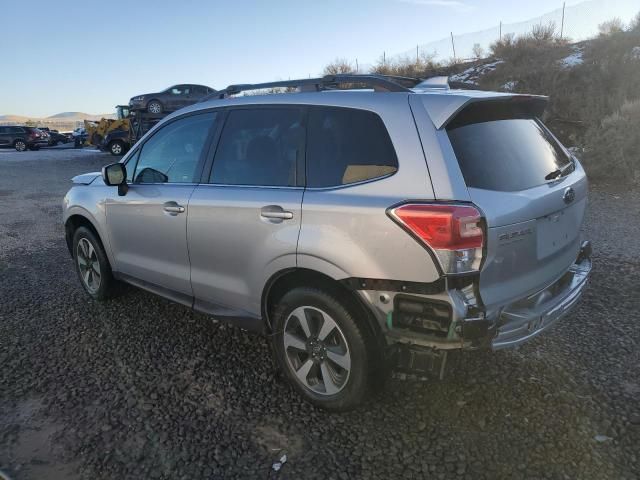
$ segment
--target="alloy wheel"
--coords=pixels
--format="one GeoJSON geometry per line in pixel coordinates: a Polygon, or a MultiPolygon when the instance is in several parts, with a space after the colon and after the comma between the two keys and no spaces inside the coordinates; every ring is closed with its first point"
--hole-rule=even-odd
{"type": "Polygon", "coordinates": [[[285,355],[287,362],[298,382],[316,394],[325,395],[334,395],[341,391],[347,384],[351,368],[351,360],[349,348],[345,337],[339,326],[329,314],[315,307],[309,306],[301,306],[292,311],[285,323],[283,337],[285,355]]]}
{"type": "Polygon", "coordinates": [[[149,112],[156,114],[162,113],[161,112],[161,105],[157,102],[152,102],[148,107],[149,112]]]}
{"type": "Polygon", "coordinates": [[[111,153],[114,155],[120,155],[122,152],[122,146],[121,144],[116,142],[111,147],[111,153]]]}
{"type": "Polygon", "coordinates": [[[90,241],[86,238],[81,238],[78,243],[77,247],[76,256],[81,278],[87,289],[92,293],[96,293],[100,289],[101,275],[100,265],[96,251],[90,241]]]}
{"type": "Polygon", "coordinates": [[[15,142],[15,149],[20,152],[22,152],[26,150],[26,145],[23,141],[19,140],[15,142]]]}

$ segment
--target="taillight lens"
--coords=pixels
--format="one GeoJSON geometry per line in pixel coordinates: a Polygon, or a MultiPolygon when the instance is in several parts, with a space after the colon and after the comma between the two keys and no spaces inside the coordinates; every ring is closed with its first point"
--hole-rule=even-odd
{"type": "Polygon", "coordinates": [[[391,210],[391,216],[397,220],[407,231],[416,237],[435,252],[445,273],[462,273],[478,271],[482,258],[482,251],[484,243],[484,234],[481,214],[475,207],[463,205],[406,204],[391,210]]]}

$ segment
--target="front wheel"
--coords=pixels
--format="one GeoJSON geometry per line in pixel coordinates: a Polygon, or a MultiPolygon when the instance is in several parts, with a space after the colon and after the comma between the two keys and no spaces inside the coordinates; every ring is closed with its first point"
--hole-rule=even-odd
{"type": "Polygon", "coordinates": [[[123,154],[125,149],[124,143],[122,141],[118,140],[113,140],[109,145],[109,150],[111,154],[115,156],[119,156],[123,154]]]}
{"type": "Polygon", "coordinates": [[[160,114],[162,111],[162,105],[159,101],[153,100],[148,104],[147,109],[149,113],[156,114],[160,114]]]}
{"type": "Polygon", "coordinates": [[[274,324],[273,349],[280,367],[294,388],[306,399],[318,407],[338,411],[348,410],[361,403],[370,391],[374,361],[373,343],[368,339],[360,320],[356,318],[345,303],[332,294],[321,290],[309,288],[296,288],[287,293],[277,304],[274,314],[274,324]]]}
{"type": "Polygon", "coordinates": [[[40,149],[40,146],[36,145],[33,145],[28,148],[32,151],[36,151],[40,149]]]}
{"type": "Polygon", "coordinates": [[[93,299],[101,301],[107,299],[113,294],[116,282],[112,275],[111,269],[107,258],[101,243],[93,232],[89,229],[85,227],[80,227],[74,232],[73,243],[73,256],[77,274],[84,289],[93,299]]]}

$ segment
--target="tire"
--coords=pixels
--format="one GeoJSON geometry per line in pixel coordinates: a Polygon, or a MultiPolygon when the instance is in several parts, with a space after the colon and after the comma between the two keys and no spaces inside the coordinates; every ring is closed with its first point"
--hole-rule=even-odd
{"type": "Polygon", "coordinates": [[[15,150],[19,152],[23,152],[26,151],[27,147],[27,143],[20,139],[16,140],[15,140],[13,145],[14,145],[15,150]]]}
{"type": "Polygon", "coordinates": [[[31,145],[33,146],[29,146],[29,150],[34,151],[36,151],[40,149],[40,146],[38,145],[31,145]]]}
{"type": "Polygon", "coordinates": [[[109,143],[108,149],[111,154],[115,156],[119,156],[124,154],[125,152],[125,146],[123,142],[119,140],[115,140],[109,143]]]}
{"type": "Polygon", "coordinates": [[[81,226],[74,232],[73,241],[73,256],[75,267],[77,273],[81,284],[87,294],[97,301],[103,301],[111,297],[115,292],[117,282],[113,277],[112,272],[101,242],[91,230],[85,227],[81,226]]]}
{"type": "Polygon", "coordinates": [[[344,302],[334,295],[315,288],[295,288],[283,296],[274,309],[274,331],[272,348],[278,364],[288,380],[301,396],[316,406],[333,411],[344,411],[355,407],[365,400],[373,385],[372,378],[376,363],[373,339],[368,338],[366,331],[344,302]],[[306,331],[302,323],[307,325],[306,331]]]}
{"type": "Polygon", "coordinates": [[[147,109],[148,113],[154,114],[158,114],[162,113],[163,109],[163,107],[161,103],[160,102],[156,100],[151,100],[147,105],[147,109]]]}

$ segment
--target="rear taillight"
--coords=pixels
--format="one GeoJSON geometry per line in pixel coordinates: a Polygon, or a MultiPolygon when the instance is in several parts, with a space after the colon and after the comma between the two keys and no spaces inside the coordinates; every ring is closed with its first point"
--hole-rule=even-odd
{"type": "Polygon", "coordinates": [[[481,213],[474,206],[458,205],[405,204],[391,210],[390,215],[404,228],[416,238],[434,251],[445,273],[464,273],[478,271],[481,263],[484,240],[484,235],[481,213]]]}

